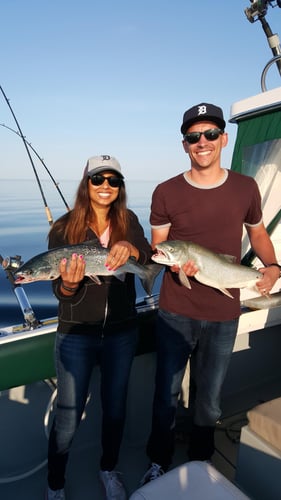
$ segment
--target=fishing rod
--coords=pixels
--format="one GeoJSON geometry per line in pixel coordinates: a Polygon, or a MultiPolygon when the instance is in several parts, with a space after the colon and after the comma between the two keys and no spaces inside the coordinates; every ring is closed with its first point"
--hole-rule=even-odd
{"type": "MultiPolygon", "coordinates": [[[[5,271],[7,276],[13,287],[17,299],[24,317],[26,327],[30,329],[35,329],[39,327],[40,323],[37,319],[26,294],[21,285],[16,285],[14,282],[13,271],[21,265],[21,257],[17,256],[5,259],[0,255],[0,263],[5,271]]],[[[21,128],[9,101],[1,85],[0,90],[8,106],[17,126],[18,132],[11,129],[10,130],[14,131],[22,140],[32,167],[42,198],[45,208],[47,219],[50,225],[54,224],[51,212],[47,204],[43,189],[34,164],[29,148],[31,148],[41,161],[54,182],[64,201],[66,203],[55,181],[46,166],[33,147],[26,140],[22,132],[21,128]]]]}
{"type": "Polygon", "coordinates": [[[0,90],[8,106],[17,126],[19,133],[19,135],[23,142],[29,159],[39,188],[43,201],[48,222],[51,226],[53,224],[53,220],[52,215],[50,209],[47,204],[47,203],[41,183],[39,178],[32,158],[27,144],[18,121],[13,110],[7,97],[1,85],[0,86],[0,90]]]}
{"type": "MultiPolygon", "coordinates": [[[[69,211],[71,210],[63,194],[60,189],[58,184],[52,175],[44,161],[35,149],[30,142],[29,143],[25,137],[25,139],[26,144],[31,148],[31,149],[35,154],[46,170],[53,183],[57,190],[67,210],[69,211]]],[[[18,136],[20,137],[20,136],[19,132],[6,125],[2,123],[0,126],[1,126],[9,130],[14,133],[18,136]]]]}

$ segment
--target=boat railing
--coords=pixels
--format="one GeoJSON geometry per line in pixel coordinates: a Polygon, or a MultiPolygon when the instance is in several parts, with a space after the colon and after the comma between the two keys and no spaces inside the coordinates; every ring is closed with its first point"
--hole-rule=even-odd
{"type": "Polygon", "coordinates": [[[281,54],[275,56],[271,59],[270,59],[264,68],[262,73],[261,80],[261,88],[264,93],[265,91],[266,93],[267,89],[265,81],[267,74],[268,71],[271,66],[278,61],[280,61],[281,63],[281,54]]]}

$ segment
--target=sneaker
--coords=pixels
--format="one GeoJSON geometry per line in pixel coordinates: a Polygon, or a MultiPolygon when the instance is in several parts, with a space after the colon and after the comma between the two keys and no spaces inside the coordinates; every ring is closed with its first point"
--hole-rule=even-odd
{"type": "Polygon", "coordinates": [[[127,500],[127,495],[125,489],[121,479],[121,473],[114,471],[103,471],[101,469],[99,473],[101,481],[104,486],[106,494],[106,500],[127,500]]]}
{"type": "Polygon", "coordinates": [[[65,496],[64,489],[53,490],[48,487],[47,489],[46,496],[46,500],[65,500],[65,496]]]}
{"type": "Polygon", "coordinates": [[[151,466],[150,467],[145,474],[142,479],[140,483],[140,486],[142,486],[160,477],[165,473],[161,466],[159,464],[152,462],[151,466]]]}

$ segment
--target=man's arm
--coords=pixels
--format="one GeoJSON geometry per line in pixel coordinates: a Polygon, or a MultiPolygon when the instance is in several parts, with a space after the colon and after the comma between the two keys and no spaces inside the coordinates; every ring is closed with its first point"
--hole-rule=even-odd
{"type": "Polygon", "coordinates": [[[254,227],[246,226],[251,246],[253,250],[257,256],[263,263],[265,267],[260,270],[265,276],[261,280],[257,282],[257,286],[260,292],[264,294],[269,293],[272,288],[280,275],[280,271],[278,267],[274,266],[266,267],[267,266],[272,263],[277,263],[277,260],[273,244],[267,232],[263,223],[259,225],[254,227]]]}
{"type": "Polygon", "coordinates": [[[157,229],[153,228],[151,230],[151,245],[153,250],[155,250],[155,245],[163,241],[166,241],[168,237],[170,226],[166,226],[168,227],[158,228],[157,229]]]}

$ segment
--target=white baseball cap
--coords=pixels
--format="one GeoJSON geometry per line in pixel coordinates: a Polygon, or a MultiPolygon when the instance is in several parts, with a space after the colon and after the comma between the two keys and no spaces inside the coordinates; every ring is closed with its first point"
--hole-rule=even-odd
{"type": "Polygon", "coordinates": [[[124,177],[121,172],[121,167],[119,163],[114,156],[107,155],[100,155],[98,156],[94,156],[88,159],[86,166],[84,170],[84,175],[90,177],[103,171],[111,171],[117,174],[123,179],[124,177]]]}

